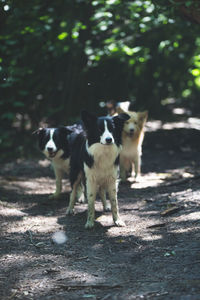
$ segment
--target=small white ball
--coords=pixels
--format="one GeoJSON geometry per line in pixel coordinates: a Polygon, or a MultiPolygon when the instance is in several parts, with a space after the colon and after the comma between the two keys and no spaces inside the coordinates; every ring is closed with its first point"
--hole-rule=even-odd
{"type": "Polygon", "coordinates": [[[63,231],[59,231],[57,232],[56,232],[52,235],[52,239],[55,243],[60,244],[61,244],[65,243],[68,239],[66,235],[63,231]]]}

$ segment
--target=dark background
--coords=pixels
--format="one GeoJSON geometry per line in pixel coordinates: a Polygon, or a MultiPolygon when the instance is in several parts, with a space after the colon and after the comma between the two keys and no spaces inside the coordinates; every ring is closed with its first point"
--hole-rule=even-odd
{"type": "Polygon", "coordinates": [[[165,119],[170,113],[170,105],[189,108],[192,115],[198,116],[200,109],[199,101],[200,81],[200,8],[199,1],[155,1],[151,0],[145,1],[110,0],[104,1],[77,0],[71,1],[67,0],[47,1],[37,0],[33,2],[24,0],[12,1],[5,0],[0,2],[0,136],[1,161],[9,160],[15,157],[30,157],[36,149],[36,141],[31,134],[35,130],[40,126],[54,126],[71,124],[78,119],[83,108],[103,115],[107,111],[98,104],[112,99],[116,101],[132,101],[136,110],[148,110],[150,118],[165,119]]]}

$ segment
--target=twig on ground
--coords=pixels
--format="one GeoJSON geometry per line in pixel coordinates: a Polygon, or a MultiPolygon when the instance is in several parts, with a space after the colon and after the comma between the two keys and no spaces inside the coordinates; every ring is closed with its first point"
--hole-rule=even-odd
{"type": "Polygon", "coordinates": [[[75,258],[78,260],[83,260],[88,258],[88,256],[83,256],[85,257],[81,257],[75,258]]]}
{"type": "Polygon", "coordinates": [[[147,229],[151,229],[155,228],[162,227],[166,226],[166,223],[159,223],[157,224],[151,225],[146,227],[147,229]]]}
{"type": "Polygon", "coordinates": [[[82,283],[78,284],[74,283],[68,283],[64,284],[58,284],[57,287],[65,289],[83,289],[88,288],[101,289],[105,288],[106,289],[121,288],[123,286],[120,284],[109,285],[107,284],[86,284],[82,283]]]}
{"type": "Polygon", "coordinates": [[[175,181],[163,184],[163,185],[169,187],[167,186],[172,186],[180,184],[182,184],[186,183],[191,180],[195,180],[200,178],[200,174],[196,175],[192,176],[194,177],[182,178],[178,180],[175,180],[175,181]]]}

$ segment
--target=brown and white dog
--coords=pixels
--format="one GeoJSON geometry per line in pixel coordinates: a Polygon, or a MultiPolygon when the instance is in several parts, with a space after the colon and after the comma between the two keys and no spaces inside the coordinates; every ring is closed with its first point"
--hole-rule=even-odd
{"type": "Polygon", "coordinates": [[[148,115],[147,111],[140,112],[128,111],[124,111],[120,106],[116,109],[118,113],[127,113],[130,118],[124,124],[122,135],[122,150],[120,154],[120,177],[122,182],[126,181],[127,176],[129,171],[131,171],[131,176],[136,178],[140,175],[141,171],[141,165],[142,145],[144,137],[144,127],[147,120],[148,115]]]}

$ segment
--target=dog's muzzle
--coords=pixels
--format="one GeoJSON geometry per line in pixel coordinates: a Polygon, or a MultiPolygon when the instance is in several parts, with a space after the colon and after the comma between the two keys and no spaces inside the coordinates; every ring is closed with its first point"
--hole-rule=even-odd
{"type": "Polygon", "coordinates": [[[54,158],[56,156],[57,152],[58,151],[53,151],[53,148],[49,148],[51,147],[47,148],[48,154],[50,158],[54,158]]]}
{"type": "Polygon", "coordinates": [[[113,142],[112,138],[108,137],[110,138],[106,138],[105,140],[107,145],[113,144],[111,143],[113,142]]]}
{"type": "Polygon", "coordinates": [[[129,134],[131,138],[134,134],[134,129],[130,129],[129,134]]]}

